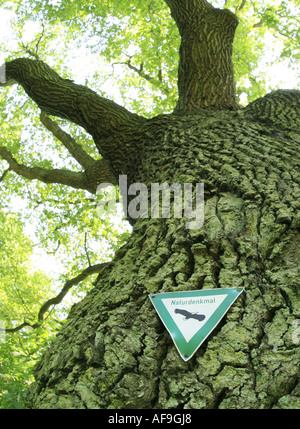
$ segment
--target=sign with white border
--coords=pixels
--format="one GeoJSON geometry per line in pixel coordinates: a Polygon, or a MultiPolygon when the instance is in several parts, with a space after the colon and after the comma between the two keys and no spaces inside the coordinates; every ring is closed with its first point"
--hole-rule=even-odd
{"type": "Polygon", "coordinates": [[[223,289],[210,289],[154,294],[149,295],[150,300],[170,335],[181,357],[184,361],[188,361],[194,354],[224,316],[238,297],[243,292],[243,288],[227,288],[223,289]]]}

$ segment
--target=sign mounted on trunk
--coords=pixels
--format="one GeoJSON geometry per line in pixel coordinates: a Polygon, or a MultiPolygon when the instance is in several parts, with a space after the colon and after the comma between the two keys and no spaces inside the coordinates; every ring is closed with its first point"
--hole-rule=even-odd
{"type": "Polygon", "coordinates": [[[173,292],[148,295],[161,320],[170,334],[175,345],[180,355],[184,361],[188,361],[194,354],[200,346],[217,325],[238,297],[243,292],[243,288],[228,288],[224,289],[215,289],[197,290],[181,292],[173,292]]]}

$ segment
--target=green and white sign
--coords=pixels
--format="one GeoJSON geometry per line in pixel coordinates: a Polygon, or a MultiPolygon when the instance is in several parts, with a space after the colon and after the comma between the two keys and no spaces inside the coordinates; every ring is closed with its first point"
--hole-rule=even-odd
{"type": "Polygon", "coordinates": [[[149,295],[150,300],[166,328],[170,334],[177,349],[184,362],[189,360],[227,312],[234,302],[243,291],[243,288],[228,288],[224,289],[197,290],[181,292],[175,292],[155,294],[149,295]]]}

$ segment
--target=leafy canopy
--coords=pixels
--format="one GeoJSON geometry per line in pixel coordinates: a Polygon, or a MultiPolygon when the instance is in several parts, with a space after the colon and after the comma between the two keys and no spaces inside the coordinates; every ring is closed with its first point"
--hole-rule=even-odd
{"type": "MultiPolygon", "coordinates": [[[[23,234],[23,225],[19,216],[6,212],[0,212],[0,320],[4,321],[6,325],[10,322],[10,328],[16,326],[25,319],[29,323],[34,323],[39,308],[51,290],[51,279],[42,272],[33,268],[30,257],[33,251],[32,242],[23,234]]],[[[17,336],[6,334],[4,342],[0,341],[0,408],[20,408],[26,387],[31,378],[30,373],[32,361],[40,355],[39,348],[44,348],[53,334],[57,324],[53,321],[48,324],[47,329],[41,329],[33,334],[24,331],[17,336]]]]}

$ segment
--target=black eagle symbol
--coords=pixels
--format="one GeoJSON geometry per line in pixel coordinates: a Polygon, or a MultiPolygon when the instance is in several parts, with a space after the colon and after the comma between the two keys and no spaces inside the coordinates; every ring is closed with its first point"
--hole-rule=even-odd
{"type": "Polygon", "coordinates": [[[192,313],[186,310],[180,309],[176,308],[178,309],[175,309],[175,313],[181,314],[181,315],[185,316],[185,320],[190,319],[190,318],[195,319],[199,321],[203,321],[204,320],[206,316],[202,314],[192,313]]]}

